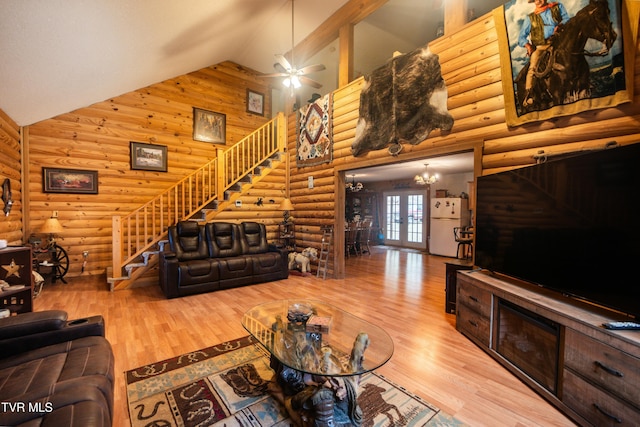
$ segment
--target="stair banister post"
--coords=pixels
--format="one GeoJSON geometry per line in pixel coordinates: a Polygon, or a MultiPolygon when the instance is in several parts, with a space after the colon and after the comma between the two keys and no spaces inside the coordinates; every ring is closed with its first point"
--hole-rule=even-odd
{"type": "Polygon", "coordinates": [[[216,148],[216,189],[217,199],[220,201],[224,200],[224,196],[226,185],[225,159],[225,150],[220,148],[216,148]]]}
{"type": "Polygon", "coordinates": [[[112,265],[113,271],[112,273],[114,277],[119,277],[122,272],[122,223],[120,216],[112,216],[112,265]]]}

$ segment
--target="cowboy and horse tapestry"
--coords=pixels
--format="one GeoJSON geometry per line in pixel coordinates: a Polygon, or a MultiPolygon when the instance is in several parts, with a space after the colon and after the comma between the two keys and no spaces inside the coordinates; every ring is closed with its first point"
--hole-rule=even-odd
{"type": "Polygon", "coordinates": [[[625,67],[621,5],[619,0],[512,0],[494,11],[501,56],[501,64],[507,124],[511,126],[573,114],[588,110],[615,106],[632,100],[633,85],[629,83],[629,64],[625,67]]]}

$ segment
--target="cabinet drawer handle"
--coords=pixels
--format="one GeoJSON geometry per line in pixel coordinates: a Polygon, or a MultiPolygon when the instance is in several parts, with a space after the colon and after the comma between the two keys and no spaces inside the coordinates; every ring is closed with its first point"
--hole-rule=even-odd
{"type": "Polygon", "coordinates": [[[611,414],[610,414],[601,408],[598,404],[594,403],[593,406],[601,413],[607,417],[615,421],[616,423],[620,424],[624,421],[622,419],[611,414]]]}
{"type": "Polygon", "coordinates": [[[477,322],[470,320],[469,319],[469,323],[473,326],[477,328],[478,326],[477,322]]]}
{"type": "Polygon", "coordinates": [[[609,367],[598,361],[594,361],[595,365],[610,374],[619,377],[623,377],[624,375],[623,373],[619,371],[609,367]]]}
{"type": "Polygon", "coordinates": [[[469,299],[474,302],[478,303],[479,301],[476,297],[472,296],[469,296],[469,299]]]}

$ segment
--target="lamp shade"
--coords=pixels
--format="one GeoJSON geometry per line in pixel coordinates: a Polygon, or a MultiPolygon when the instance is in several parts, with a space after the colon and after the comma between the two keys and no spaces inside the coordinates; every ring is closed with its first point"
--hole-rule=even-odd
{"type": "Polygon", "coordinates": [[[58,219],[51,217],[53,218],[48,218],[43,225],[40,230],[41,233],[50,234],[58,234],[64,231],[64,230],[58,219]]]}
{"type": "Polygon", "coordinates": [[[284,198],[280,204],[278,210],[288,211],[292,211],[295,209],[294,208],[289,198],[284,198]]]}

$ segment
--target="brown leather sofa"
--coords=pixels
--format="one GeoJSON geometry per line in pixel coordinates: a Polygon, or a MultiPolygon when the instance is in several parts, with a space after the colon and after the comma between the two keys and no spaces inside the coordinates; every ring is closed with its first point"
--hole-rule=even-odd
{"type": "Polygon", "coordinates": [[[267,242],[266,228],[264,224],[255,222],[232,223],[228,222],[217,222],[201,223],[193,221],[181,221],[177,225],[169,227],[168,234],[170,249],[160,253],[160,285],[167,298],[173,298],[269,281],[284,279],[288,277],[288,252],[267,242]]]}
{"type": "Polygon", "coordinates": [[[68,322],[66,312],[56,310],[20,314],[16,316],[0,319],[0,426],[33,426],[48,427],[71,426],[112,426],[114,378],[114,358],[110,344],[104,337],[104,321],[100,315],[68,322]]]}

